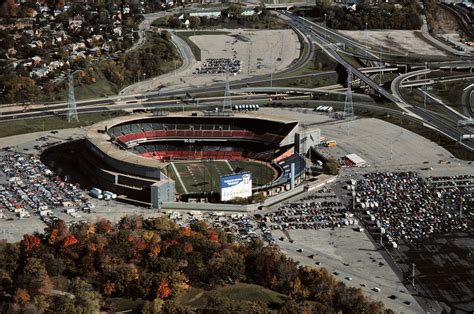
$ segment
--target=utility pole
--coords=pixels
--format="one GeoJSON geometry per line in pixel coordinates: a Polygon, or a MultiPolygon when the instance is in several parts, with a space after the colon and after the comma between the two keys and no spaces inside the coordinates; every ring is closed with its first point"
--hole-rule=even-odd
{"type": "MultiPolygon", "coordinates": [[[[424,108],[426,108],[427,88],[427,77],[425,72],[425,76],[424,89],[424,108]]],[[[427,63],[425,60],[425,71],[428,69],[427,68],[427,63]]]]}
{"type": "Polygon", "coordinates": [[[383,65],[382,56],[382,46],[380,46],[379,57],[380,61],[380,65],[378,66],[380,66],[379,79],[379,85],[382,85],[382,76],[383,72],[382,69],[383,65]]]}
{"type": "Polygon", "coordinates": [[[74,81],[73,74],[69,73],[68,78],[69,83],[68,98],[68,120],[69,124],[72,120],[76,120],[76,122],[78,122],[78,118],[74,89],[74,81]]]}
{"type": "Polygon", "coordinates": [[[356,186],[354,185],[352,193],[353,198],[352,207],[353,211],[355,211],[356,195],[356,186]]]}
{"type": "Polygon", "coordinates": [[[390,160],[394,159],[393,158],[393,139],[390,143],[390,160]]]}
{"type": "Polygon", "coordinates": [[[226,78],[225,91],[223,103],[222,111],[225,111],[226,107],[230,110],[232,109],[231,98],[230,92],[229,77],[228,68],[226,68],[226,78]]]}
{"type": "Polygon", "coordinates": [[[415,265],[416,264],[412,263],[412,287],[415,288],[415,265]]]}
{"type": "Polygon", "coordinates": [[[270,88],[272,88],[272,84],[273,72],[273,48],[275,47],[272,47],[271,51],[270,49],[270,88]]]}
{"type": "Polygon", "coordinates": [[[327,39],[327,15],[325,12],[324,17],[324,32],[325,30],[324,35],[325,39],[327,39]]]}
{"type": "Polygon", "coordinates": [[[366,21],[365,26],[365,54],[366,58],[368,54],[368,31],[367,26],[368,28],[368,24],[366,21]]]}
{"type": "MultiPolygon", "coordinates": [[[[351,89],[352,79],[352,73],[350,69],[348,69],[347,89],[345,102],[344,113],[344,119],[346,119],[353,116],[354,115],[353,108],[352,93],[351,89]]],[[[349,121],[346,122],[347,130],[347,135],[349,135],[349,121]]]]}

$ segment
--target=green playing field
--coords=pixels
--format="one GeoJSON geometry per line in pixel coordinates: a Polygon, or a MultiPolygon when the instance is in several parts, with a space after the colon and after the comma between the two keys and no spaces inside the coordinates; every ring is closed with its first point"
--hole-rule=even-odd
{"type": "Polygon", "coordinates": [[[195,193],[212,191],[219,192],[220,188],[219,185],[221,176],[241,172],[251,172],[253,177],[253,185],[255,186],[264,184],[270,182],[277,174],[270,165],[263,163],[252,161],[212,161],[179,161],[170,163],[167,167],[167,174],[175,181],[177,192],[181,194],[195,193]]]}

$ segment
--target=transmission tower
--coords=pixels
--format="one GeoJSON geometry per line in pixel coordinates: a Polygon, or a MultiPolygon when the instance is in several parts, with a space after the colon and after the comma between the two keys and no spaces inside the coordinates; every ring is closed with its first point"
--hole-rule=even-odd
{"type": "Polygon", "coordinates": [[[229,78],[228,67],[226,70],[226,81],[224,98],[223,103],[222,111],[225,111],[225,109],[232,110],[231,97],[230,93],[229,78]]]}
{"type": "Polygon", "coordinates": [[[76,104],[74,90],[74,79],[72,74],[69,74],[68,77],[69,84],[68,97],[68,122],[72,122],[70,121],[75,120],[78,122],[78,117],[76,104]]]}
{"type": "Polygon", "coordinates": [[[354,115],[353,108],[352,93],[351,89],[352,79],[352,74],[350,68],[348,71],[347,87],[347,91],[345,101],[344,114],[344,118],[352,117],[354,115]]]}

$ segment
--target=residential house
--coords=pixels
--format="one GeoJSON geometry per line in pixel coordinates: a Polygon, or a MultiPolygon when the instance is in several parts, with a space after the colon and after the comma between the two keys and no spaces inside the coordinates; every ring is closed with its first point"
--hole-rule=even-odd
{"type": "Polygon", "coordinates": [[[30,77],[33,78],[41,78],[47,76],[47,75],[49,72],[49,68],[47,67],[41,67],[39,68],[34,68],[30,73],[30,77]]]}

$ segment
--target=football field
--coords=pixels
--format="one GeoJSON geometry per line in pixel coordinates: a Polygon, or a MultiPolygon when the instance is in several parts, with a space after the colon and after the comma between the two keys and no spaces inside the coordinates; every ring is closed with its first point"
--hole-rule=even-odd
{"type": "Polygon", "coordinates": [[[214,191],[215,192],[220,192],[220,177],[224,175],[228,175],[241,172],[251,172],[253,179],[253,186],[265,184],[275,178],[276,174],[275,170],[268,164],[252,161],[233,161],[212,160],[208,161],[180,161],[172,162],[167,167],[167,175],[175,181],[177,192],[181,194],[197,193],[214,191]]]}

